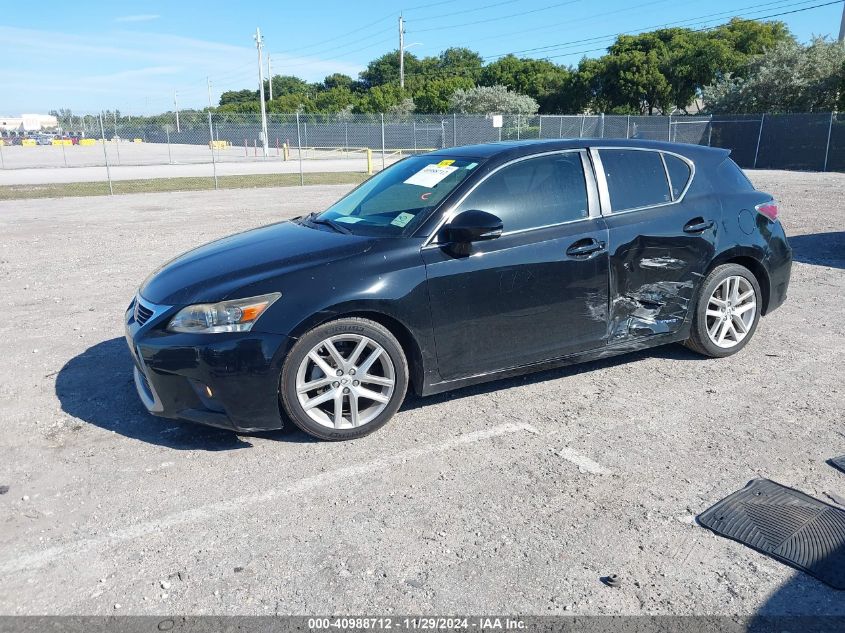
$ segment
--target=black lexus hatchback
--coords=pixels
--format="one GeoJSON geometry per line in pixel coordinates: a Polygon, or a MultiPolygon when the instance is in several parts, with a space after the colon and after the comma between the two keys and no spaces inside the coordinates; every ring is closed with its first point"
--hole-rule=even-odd
{"type": "Polygon", "coordinates": [[[163,266],[144,282],[125,315],[137,391],[150,413],[241,431],[278,429],[287,417],[308,434],[331,440],[358,438],[383,426],[399,408],[409,387],[422,396],[485,381],[679,341],[702,354],[719,358],[739,352],[753,336],[759,320],[786,300],[792,256],[771,195],[756,191],[725,150],[655,141],[573,140],[499,143],[452,148],[407,158],[383,170],[323,211],[238,234],[192,250],[163,266]]]}

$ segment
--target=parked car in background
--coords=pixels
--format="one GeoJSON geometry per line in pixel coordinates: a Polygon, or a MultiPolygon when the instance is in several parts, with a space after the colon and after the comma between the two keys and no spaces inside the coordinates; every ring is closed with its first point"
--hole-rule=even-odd
{"type": "Polygon", "coordinates": [[[315,437],[333,440],[361,437],[383,426],[397,412],[409,387],[422,396],[486,381],[679,341],[709,357],[725,357],[740,351],[754,335],[760,319],[786,300],[792,256],[771,195],[756,190],[724,149],[656,142],[578,139],[499,143],[451,148],[407,158],[374,176],[324,211],[238,234],[192,250],[163,266],[145,281],[126,312],[126,338],[133,358],[136,389],[150,413],[238,430],[251,431],[281,428],[284,417],[315,437]]]}

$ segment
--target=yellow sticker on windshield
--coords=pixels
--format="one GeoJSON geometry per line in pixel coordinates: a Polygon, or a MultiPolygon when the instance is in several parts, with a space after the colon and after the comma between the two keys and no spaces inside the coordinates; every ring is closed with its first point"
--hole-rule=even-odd
{"type": "Polygon", "coordinates": [[[441,160],[437,165],[437,166],[442,167],[446,167],[451,165],[456,161],[451,159],[447,159],[445,160],[441,160]]]}

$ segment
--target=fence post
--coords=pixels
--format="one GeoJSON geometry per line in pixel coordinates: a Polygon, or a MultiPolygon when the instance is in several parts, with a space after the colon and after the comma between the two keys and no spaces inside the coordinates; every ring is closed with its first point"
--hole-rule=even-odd
{"type": "Polygon", "coordinates": [[[61,138],[60,141],[62,149],[64,166],[68,168],[66,155],[64,138],[61,138]]]}
{"type": "Polygon", "coordinates": [[[0,169],[5,169],[4,157],[3,156],[3,149],[2,149],[5,143],[5,139],[0,139],[0,169]]]}
{"type": "Polygon", "coordinates": [[[385,155],[386,151],[385,146],[385,132],[384,115],[385,114],[381,113],[381,135],[382,157],[382,170],[384,170],[386,165],[386,160],[385,155]]]}
{"type": "Polygon", "coordinates": [[[579,138],[583,138],[584,128],[586,115],[582,113],[581,118],[581,123],[579,135],[579,138]]]}
{"type": "Polygon", "coordinates": [[[754,162],[753,164],[753,168],[757,167],[758,158],[761,140],[762,134],[765,118],[765,112],[761,117],[760,124],[755,152],[754,162]]]}
{"type": "Polygon", "coordinates": [[[165,124],[166,140],[167,144],[169,164],[173,165],[172,157],[170,140],[169,131],[169,124],[165,124]]]}
{"type": "Polygon", "coordinates": [[[298,157],[300,177],[300,185],[303,186],[304,184],[304,178],[302,156],[301,135],[300,130],[299,113],[298,109],[296,113],[297,135],[298,153],[298,157]]]}
{"type": "Polygon", "coordinates": [[[542,120],[543,118],[541,114],[538,118],[539,118],[538,136],[538,140],[542,138],[542,120]]]}
{"type": "Polygon", "coordinates": [[[213,175],[215,190],[219,189],[218,188],[218,181],[216,169],[216,160],[214,150],[214,146],[215,142],[214,137],[212,120],[211,113],[212,112],[208,111],[209,135],[210,140],[209,145],[211,152],[212,161],[213,169],[213,175]]]}
{"type": "Polygon", "coordinates": [[[605,115],[603,112],[601,115],[601,138],[604,138],[605,130],[605,115]]]}
{"type": "Polygon", "coordinates": [[[823,172],[827,171],[828,160],[831,140],[833,120],[834,120],[834,114],[835,113],[831,112],[829,126],[826,148],[824,161],[823,172]]]}
{"type": "Polygon", "coordinates": [[[416,129],[416,123],[415,119],[412,119],[413,131],[413,142],[414,154],[416,154],[417,150],[416,129]]]}
{"type": "Polygon", "coordinates": [[[116,145],[116,152],[119,166],[121,163],[119,144],[120,140],[118,135],[117,124],[117,120],[116,109],[113,113],[114,123],[114,129],[115,133],[114,137],[116,145]]]}
{"type": "Polygon", "coordinates": [[[101,140],[103,148],[108,181],[109,185],[110,195],[114,195],[113,187],[112,182],[110,175],[110,167],[106,148],[103,122],[102,117],[102,113],[99,116],[99,121],[101,132],[101,140]]]}
{"type": "Polygon", "coordinates": [[[668,137],[667,139],[670,143],[672,140],[672,115],[670,114],[668,118],[668,137]]]}
{"type": "Polygon", "coordinates": [[[712,147],[711,139],[712,141],[712,115],[710,115],[710,117],[708,121],[708,147],[712,147]]]}
{"type": "Polygon", "coordinates": [[[563,138],[562,134],[563,122],[564,119],[562,115],[559,119],[559,138],[563,138]]]}
{"type": "Polygon", "coordinates": [[[520,130],[521,116],[519,112],[517,115],[517,140],[520,140],[520,130]]]}
{"type": "Polygon", "coordinates": [[[626,120],[626,139],[630,139],[630,115],[627,115],[626,120]]]}
{"type": "Polygon", "coordinates": [[[453,113],[453,147],[457,147],[457,130],[456,113],[453,113]]]}

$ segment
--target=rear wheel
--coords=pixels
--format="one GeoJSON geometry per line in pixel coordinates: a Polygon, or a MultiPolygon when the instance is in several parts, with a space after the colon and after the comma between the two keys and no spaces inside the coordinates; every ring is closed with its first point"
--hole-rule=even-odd
{"type": "Polygon", "coordinates": [[[305,432],[322,439],[333,440],[355,439],[373,432],[385,424],[396,412],[403,401],[408,382],[407,361],[400,345],[391,332],[378,323],[360,318],[344,318],[320,326],[308,332],[295,344],[285,363],[282,373],[280,390],[285,410],[294,423],[305,432]]]}
{"type": "Polygon", "coordinates": [[[740,351],[749,341],[756,330],[760,316],[760,287],[753,273],[744,267],[737,264],[726,264],[717,267],[709,274],[702,285],[693,321],[690,339],[686,342],[687,346],[702,354],[713,357],[725,357],[740,351]]]}

